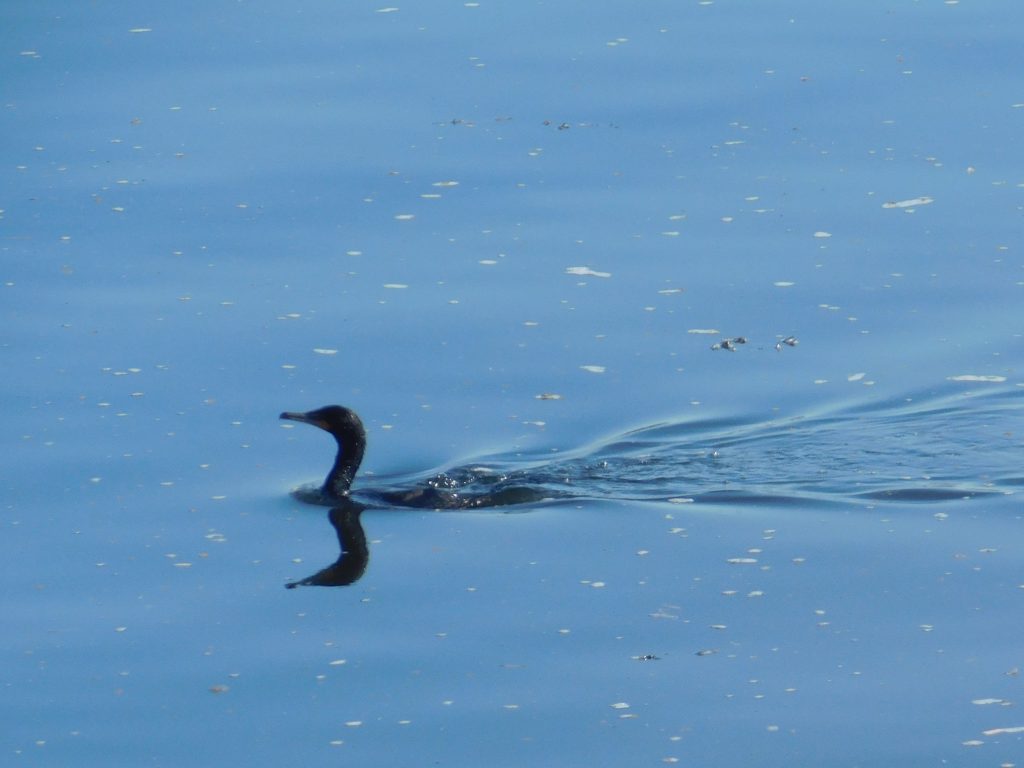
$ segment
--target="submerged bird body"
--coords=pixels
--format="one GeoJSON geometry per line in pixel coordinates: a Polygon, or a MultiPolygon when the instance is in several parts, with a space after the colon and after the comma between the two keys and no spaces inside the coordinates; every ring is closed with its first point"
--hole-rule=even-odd
{"type": "MultiPolygon", "coordinates": [[[[424,509],[461,509],[504,506],[532,503],[564,494],[509,482],[504,474],[498,481],[486,484],[486,489],[480,492],[463,493],[464,483],[456,482],[450,475],[442,473],[424,484],[410,489],[363,490],[359,496],[371,506],[398,507],[412,507],[424,509]]],[[[301,500],[320,505],[334,506],[340,502],[347,503],[354,478],[363,458],[366,446],[366,432],[358,415],[350,409],[339,405],[331,405],[307,412],[284,412],[279,415],[281,419],[313,425],[331,434],[337,442],[337,452],[333,466],[319,489],[298,488],[294,494],[301,500]]],[[[475,469],[469,477],[480,480],[479,472],[475,469]]]]}

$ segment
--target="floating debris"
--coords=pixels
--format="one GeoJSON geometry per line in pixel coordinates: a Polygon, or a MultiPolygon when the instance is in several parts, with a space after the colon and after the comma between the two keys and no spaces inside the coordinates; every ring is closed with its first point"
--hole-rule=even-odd
{"type": "Polygon", "coordinates": [[[714,350],[724,349],[730,351],[736,351],[738,345],[743,345],[747,343],[747,338],[742,336],[725,339],[712,345],[710,348],[714,350]]]}
{"type": "Polygon", "coordinates": [[[542,394],[535,395],[535,399],[542,400],[561,400],[563,396],[561,394],[553,393],[540,393],[542,394]]]}
{"type": "Polygon", "coordinates": [[[1000,383],[1007,381],[1006,377],[997,375],[986,375],[964,374],[963,375],[949,376],[946,380],[958,382],[973,382],[1000,383]]]}
{"type": "Polygon", "coordinates": [[[785,345],[790,347],[794,347],[798,345],[799,341],[796,337],[792,336],[788,336],[780,341],[775,346],[776,351],[781,351],[784,344],[785,345]]]}
{"type": "Polygon", "coordinates": [[[990,736],[1009,734],[1024,733],[1024,726],[1014,726],[1012,727],[1008,727],[996,728],[983,731],[983,735],[990,736]]]}
{"type": "Polygon", "coordinates": [[[611,277],[611,273],[607,272],[599,271],[594,270],[587,266],[575,266],[573,267],[567,267],[565,273],[570,275],[598,277],[603,278],[607,278],[611,277]]]}
{"type": "Polygon", "coordinates": [[[917,206],[931,204],[935,199],[924,196],[920,197],[899,201],[890,201],[882,204],[882,209],[900,209],[911,208],[917,206]]]}

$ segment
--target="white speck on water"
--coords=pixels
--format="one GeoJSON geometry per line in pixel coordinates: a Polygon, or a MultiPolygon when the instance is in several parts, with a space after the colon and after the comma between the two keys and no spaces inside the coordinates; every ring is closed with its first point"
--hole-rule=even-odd
{"type": "Polygon", "coordinates": [[[777,281],[772,284],[776,287],[791,287],[795,285],[795,283],[791,281],[777,281]]]}
{"type": "Polygon", "coordinates": [[[1007,381],[1006,377],[997,375],[964,374],[947,377],[948,381],[969,382],[1000,383],[1007,381]]]}
{"type": "Polygon", "coordinates": [[[446,188],[455,187],[459,185],[459,181],[449,180],[434,182],[431,186],[446,188]]]}
{"type": "Polygon", "coordinates": [[[604,373],[606,370],[605,366],[595,365],[581,365],[580,368],[582,370],[593,373],[598,374],[604,373]]]}
{"type": "Polygon", "coordinates": [[[376,10],[376,13],[392,13],[401,10],[397,7],[385,7],[376,10]]]}
{"type": "Polygon", "coordinates": [[[495,265],[499,263],[496,259],[482,259],[477,262],[482,265],[489,266],[495,265]]]}
{"type": "Polygon", "coordinates": [[[630,708],[630,704],[623,702],[618,702],[608,705],[614,709],[621,710],[630,708]]]}
{"type": "Polygon", "coordinates": [[[329,666],[338,666],[345,665],[348,661],[345,659],[336,659],[329,662],[329,666]]]}
{"type": "Polygon", "coordinates": [[[860,381],[867,375],[863,372],[857,372],[859,373],[852,374],[847,377],[847,381],[851,382],[855,382],[860,381]]]}
{"type": "Polygon", "coordinates": [[[758,562],[756,558],[749,558],[738,557],[734,558],[729,558],[725,561],[730,564],[755,564],[758,562]]]}
{"type": "Polygon", "coordinates": [[[391,283],[387,283],[382,286],[387,289],[405,289],[409,287],[407,284],[391,283]]]}
{"type": "Polygon", "coordinates": [[[691,334],[716,335],[721,334],[720,330],[716,329],[688,329],[686,333],[691,334]]]}
{"type": "Polygon", "coordinates": [[[338,350],[330,348],[314,348],[313,351],[315,354],[324,355],[328,356],[337,354],[338,350]]]}
{"type": "Polygon", "coordinates": [[[890,201],[882,204],[882,209],[906,209],[929,204],[935,201],[933,198],[923,196],[921,197],[898,201],[890,201]]]}
{"type": "Polygon", "coordinates": [[[668,503],[676,504],[680,504],[693,503],[695,499],[687,497],[672,497],[667,499],[668,503]]]}
{"type": "Polygon", "coordinates": [[[129,30],[129,33],[134,34],[140,34],[152,32],[152,28],[139,27],[141,28],[133,28],[129,30]]]}
{"type": "Polygon", "coordinates": [[[1024,726],[1014,726],[1010,727],[1005,727],[990,729],[982,732],[984,736],[991,736],[1007,734],[1024,733],[1024,726]]]}
{"type": "Polygon", "coordinates": [[[813,237],[820,239],[831,238],[833,234],[826,231],[817,231],[813,233],[813,237]]]}
{"type": "Polygon", "coordinates": [[[404,213],[406,214],[397,214],[393,217],[399,221],[407,221],[415,219],[415,214],[404,213]]]}
{"type": "Polygon", "coordinates": [[[972,700],[972,704],[981,706],[988,705],[997,704],[1008,705],[1012,702],[999,698],[983,698],[979,699],[972,700]]]}
{"type": "Polygon", "coordinates": [[[611,273],[607,272],[599,271],[594,270],[587,266],[576,266],[572,267],[567,267],[565,271],[566,274],[579,276],[590,276],[594,277],[607,278],[611,277],[611,273]]]}

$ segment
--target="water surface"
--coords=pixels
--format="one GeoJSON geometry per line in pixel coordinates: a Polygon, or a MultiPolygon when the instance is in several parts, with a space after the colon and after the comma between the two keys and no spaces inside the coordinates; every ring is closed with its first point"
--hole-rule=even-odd
{"type": "Polygon", "coordinates": [[[3,549],[8,584],[3,747],[13,765],[304,763],[557,765],[648,764],[1010,765],[1020,755],[1019,678],[1021,367],[1020,147],[1019,12],[1008,4],[940,2],[742,4],[719,1],[651,4],[425,3],[395,9],[366,3],[194,3],[130,8],[61,2],[6,6],[0,13],[3,178],[0,199],[0,353],[5,373],[3,549]],[[325,435],[278,427],[276,413],[334,403],[355,407],[370,431],[361,489],[409,487],[448,472],[466,494],[513,482],[540,492],[528,505],[466,511],[368,509],[358,516],[367,541],[365,571],[347,587],[284,589],[336,560],[340,546],[325,508],[297,503],[288,490],[324,477],[333,447],[325,435]]]}

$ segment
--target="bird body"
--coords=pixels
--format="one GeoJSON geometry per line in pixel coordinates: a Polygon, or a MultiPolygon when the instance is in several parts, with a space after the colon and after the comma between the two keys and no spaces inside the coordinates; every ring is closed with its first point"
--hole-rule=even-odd
{"type": "MultiPolygon", "coordinates": [[[[359,494],[368,505],[373,506],[431,509],[464,509],[518,505],[536,502],[565,494],[505,481],[505,476],[497,483],[492,482],[481,492],[464,492],[465,483],[453,482],[448,474],[443,473],[425,484],[409,489],[363,490],[359,494]]],[[[284,412],[279,415],[281,419],[309,424],[327,432],[335,438],[338,447],[333,466],[319,489],[298,488],[294,494],[300,499],[314,504],[332,506],[349,501],[351,487],[364,455],[366,447],[366,432],[358,415],[350,409],[339,405],[331,405],[307,412],[284,412]]],[[[470,475],[469,483],[480,476],[475,469],[470,475]]]]}

